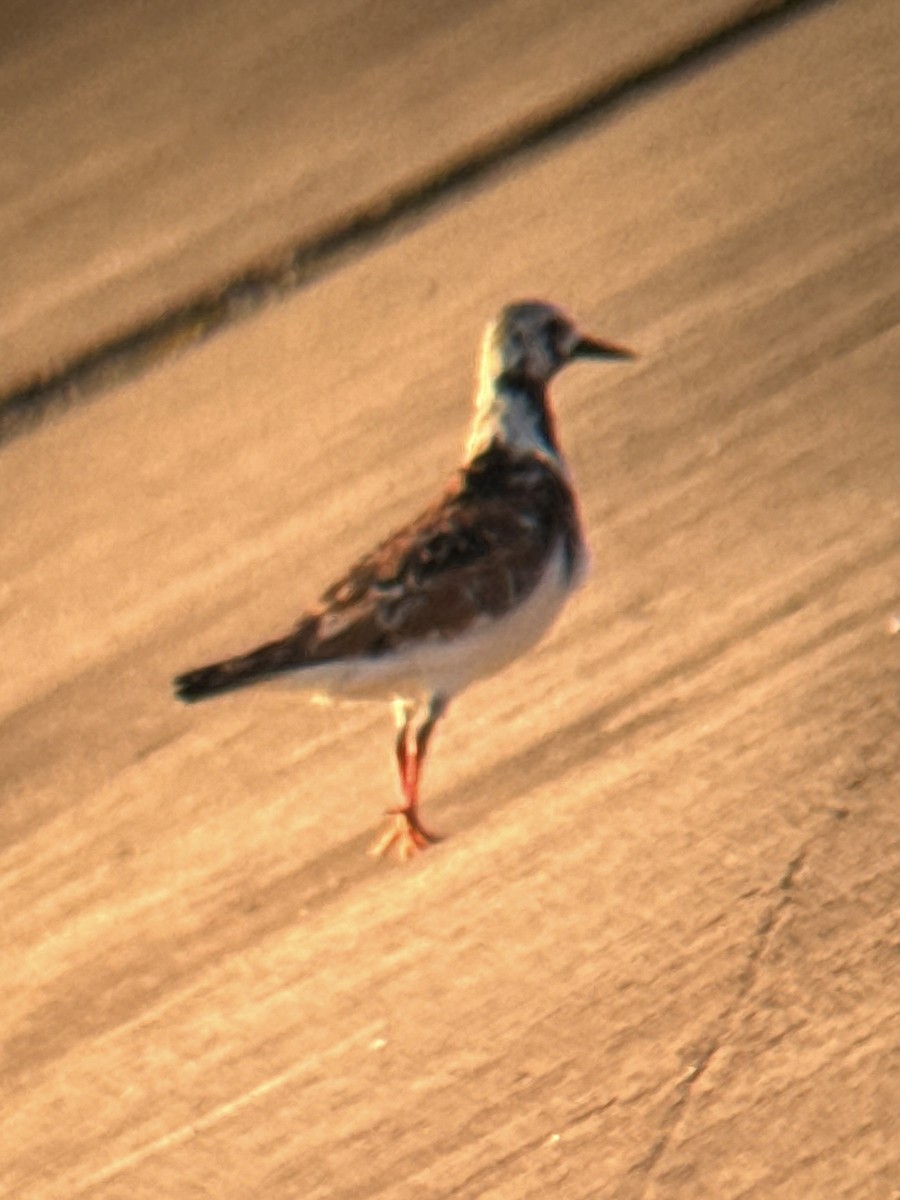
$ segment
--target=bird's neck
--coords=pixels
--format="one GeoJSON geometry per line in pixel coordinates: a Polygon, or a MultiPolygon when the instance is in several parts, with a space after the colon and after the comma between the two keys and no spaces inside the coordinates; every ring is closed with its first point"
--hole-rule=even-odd
{"type": "Polygon", "coordinates": [[[475,403],[475,413],[466,448],[466,460],[471,461],[497,442],[512,452],[522,454],[537,454],[562,468],[562,460],[549,403],[546,385],[527,376],[506,371],[498,375],[480,378],[475,403]]]}

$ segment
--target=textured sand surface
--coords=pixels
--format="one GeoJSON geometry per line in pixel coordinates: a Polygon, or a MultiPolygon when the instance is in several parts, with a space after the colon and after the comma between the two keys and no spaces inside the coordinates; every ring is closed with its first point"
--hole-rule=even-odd
{"type": "Polygon", "coordinates": [[[18,1200],[432,1197],[795,1200],[897,1200],[900,1175],[900,818],[900,485],[896,94],[899,31],[887,0],[858,0],[814,12],[560,141],[309,289],[2,449],[0,579],[5,655],[0,687],[3,1106],[0,1189],[18,1200]],[[554,392],[593,547],[594,572],[540,651],[460,698],[435,739],[424,813],[449,839],[406,868],[364,856],[393,790],[390,715],[377,708],[320,709],[289,695],[260,691],[185,710],[169,700],[171,674],[285,629],[351,556],[427,500],[453,466],[464,435],[476,337],[497,304],[526,293],[565,301],[589,328],[641,350],[637,365],[571,368],[554,392]]]}
{"type": "Polygon", "coordinates": [[[52,372],[86,350],[270,257],[358,213],[377,209],[395,190],[409,187],[546,112],[618,80],[756,9],[774,6],[776,0],[697,0],[687,6],[650,0],[578,0],[552,7],[541,0],[328,0],[327,4],[304,0],[155,0],[147,5],[110,0],[5,0],[0,21],[0,241],[3,251],[4,301],[0,315],[0,390],[52,372]]]}

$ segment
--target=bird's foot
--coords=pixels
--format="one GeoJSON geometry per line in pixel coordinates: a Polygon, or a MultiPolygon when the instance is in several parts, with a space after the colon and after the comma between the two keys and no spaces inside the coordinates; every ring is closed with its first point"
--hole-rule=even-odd
{"type": "Polygon", "coordinates": [[[392,817],[391,825],[369,850],[371,857],[381,857],[395,845],[399,858],[403,861],[407,861],[417,853],[440,841],[440,837],[430,832],[422,825],[415,807],[403,807],[387,810],[388,815],[392,817]]]}

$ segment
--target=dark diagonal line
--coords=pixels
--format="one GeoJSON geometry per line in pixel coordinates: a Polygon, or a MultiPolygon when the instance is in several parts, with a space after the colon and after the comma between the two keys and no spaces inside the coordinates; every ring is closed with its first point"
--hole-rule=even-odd
{"type": "Polygon", "coordinates": [[[203,293],[70,360],[57,371],[0,394],[0,443],[34,425],[48,412],[90,397],[153,366],[168,354],[206,338],[223,327],[259,309],[266,302],[309,285],[346,262],[423,221],[440,205],[476,189],[525,157],[577,133],[620,108],[711,64],[803,15],[837,0],[759,0],[747,13],[690,44],[680,46],[590,92],[569,99],[562,108],[536,115],[472,147],[426,176],[372,200],[362,208],[333,222],[263,265],[250,268],[223,285],[203,293]]]}

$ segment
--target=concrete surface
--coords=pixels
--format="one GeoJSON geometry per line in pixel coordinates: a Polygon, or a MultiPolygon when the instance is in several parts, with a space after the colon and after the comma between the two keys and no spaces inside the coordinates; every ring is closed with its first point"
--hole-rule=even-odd
{"type": "Polygon", "coordinates": [[[823,9],[539,154],[411,233],[127,387],[4,448],[0,558],[6,661],[0,680],[4,1087],[0,1156],[4,1194],[27,1200],[187,1197],[568,1197],[896,1200],[900,1175],[898,867],[900,538],[895,74],[899,33],[886,0],[861,0],[823,9]],[[273,691],[185,711],[169,700],[172,673],[281,630],[351,556],[433,493],[464,438],[472,357],[481,322],[500,302],[527,293],[567,302],[589,327],[641,349],[636,367],[572,368],[555,393],[596,556],[593,576],[540,652],[462,697],[436,737],[424,815],[450,838],[407,869],[364,857],[392,788],[389,714],[367,708],[322,710],[273,691]]]}
{"type": "Polygon", "coordinates": [[[402,0],[256,0],[157,0],[144,4],[107,0],[5,1],[0,14],[0,238],[3,249],[4,302],[0,320],[0,392],[52,373],[72,358],[317,233],[463,158],[474,148],[672,53],[750,11],[777,6],[777,0],[697,0],[688,5],[661,5],[655,0],[581,0],[558,7],[539,0],[431,0],[425,5],[402,0]]]}

